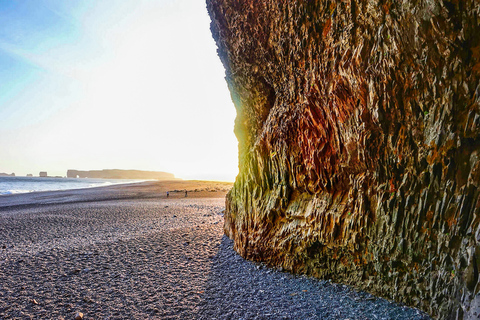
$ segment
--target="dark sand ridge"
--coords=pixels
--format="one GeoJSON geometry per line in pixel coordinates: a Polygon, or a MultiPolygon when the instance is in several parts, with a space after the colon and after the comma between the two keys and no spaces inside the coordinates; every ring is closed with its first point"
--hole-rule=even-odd
{"type": "Polygon", "coordinates": [[[423,319],[428,317],[414,309],[403,307],[344,286],[277,271],[242,259],[233,251],[231,241],[223,235],[224,194],[231,184],[193,181],[172,181],[168,182],[153,182],[69,191],[46,192],[0,197],[0,319],[73,319],[77,312],[82,312],[85,319],[379,319],[423,319]],[[184,197],[184,189],[189,190],[188,197],[184,197]],[[166,199],[166,191],[170,191],[170,197],[166,199]]]}

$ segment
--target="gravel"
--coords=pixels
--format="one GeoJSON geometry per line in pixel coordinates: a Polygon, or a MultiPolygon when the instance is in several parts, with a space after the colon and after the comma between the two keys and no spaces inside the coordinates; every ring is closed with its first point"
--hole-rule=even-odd
{"type": "Polygon", "coordinates": [[[278,271],[243,259],[233,251],[232,241],[222,234],[224,198],[166,199],[151,196],[139,198],[120,196],[115,199],[115,193],[108,189],[108,197],[102,198],[102,191],[97,191],[93,199],[78,191],[75,196],[57,203],[48,199],[58,198],[58,193],[50,193],[53,198],[44,197],[41,204],[28,205],[24,198],[0,198],[0,319],[73,319],[80,313],[87,319],[430,319],[426,314],[342,285],[278,271]]]}
{"type": "Polygon", "coordinates": [[[206,298],[201,304],[198,319],[326,319],[431,319],[428,315],[416,309],[393,303],[364,292],[356,291],[350,287],[300,275],[296,275],[268,268],[262,264],[246,261],[233,251],[233,241],[224,235],[221,242],[206,289],[206,298]]]}

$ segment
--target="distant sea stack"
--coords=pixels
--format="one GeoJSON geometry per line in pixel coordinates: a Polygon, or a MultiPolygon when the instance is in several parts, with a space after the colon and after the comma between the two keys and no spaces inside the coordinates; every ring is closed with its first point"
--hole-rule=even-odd
{"type": "Polygon", "coordinates": [[[130,170],[108,169],[101,170],[92,170],[88,171],[70,170],[67,171],[67,178],[89,178],[112,179],[145,179],[168,180],[175,180],[174,174],[163,172],[152,171],[130,170]]]}
{"type": "Polygon", "coordinates": [[[366,0],[350,1],[206,0],[212,21],[211,27],[226,74],[226,78],[237,113],[235,132],[239,142],[239,175],[226,200],[225,233],[234,240],[235,249],[244,257],[288,270],[351,285],[422,309],[440,319],[478,319],[480,305],[480,1],[384,1],[366,0]]]}

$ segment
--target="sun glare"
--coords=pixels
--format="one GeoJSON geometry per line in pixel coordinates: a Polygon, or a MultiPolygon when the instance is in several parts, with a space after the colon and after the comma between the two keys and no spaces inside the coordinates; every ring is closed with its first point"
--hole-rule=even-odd
{"type": "MultiPolygon", "coordinates": [[[[64,176],[67,169],[96,169],[111,168],[167,171],[186,179],[209,179],[233,181],[237,173],[237,144],[233,131],[235,113],[224,78],[224,70],[216,54],[216,48],[209,29],[209,19],[204,3],[196,1],[167,1],[159,3],[131,0],[116,10],[93,2],[81,12],[66,12],[64,16],[76,17],[72,23],[81,26],[80,38],[71,39],[46,51],[25,54],[21,57],[41,70],[36,75],[37,82],[26,86],[9,103],[28,114],[37,110],[52,110],[43,119],[26,123],[21,120],[8,131],[3,130],[0,140],[0,149],[9,149],[9,155],[0,170],[16,171],[21,174],[46,170],[64,176]],[[38,88],[40,79],[48,79],[49,96],[40,93],[38,88]],[[9,148],[6,139],[13,139],[17,147],[9,148]],[[27,102],[20,98],[21,94],[31,96],[27,102]],[[21,145],[29,147],[22,150],[21,145]]],[[[18,48],[18,53],[26,50],[18,48]]]]}

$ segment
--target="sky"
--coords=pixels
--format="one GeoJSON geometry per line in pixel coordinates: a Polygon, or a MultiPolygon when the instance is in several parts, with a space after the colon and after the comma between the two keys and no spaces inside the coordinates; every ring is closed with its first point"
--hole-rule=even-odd
{"type": "Polygon", "coordinates": [[[233,133],[235,110],[224,78],[225,72],[216,52],[216,46],[209,29],[210,20],[203,0],[2,0],[0,4],[0,172],[14,173],[18,176],[46,171],[51,175],[65,176],[67,170],[132,169],[170,172],[183,179],[207,179],[233,181],[238,171],[237,141],[233,133]]]}

